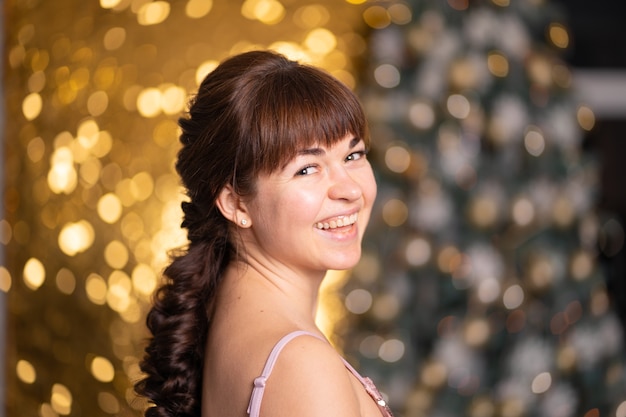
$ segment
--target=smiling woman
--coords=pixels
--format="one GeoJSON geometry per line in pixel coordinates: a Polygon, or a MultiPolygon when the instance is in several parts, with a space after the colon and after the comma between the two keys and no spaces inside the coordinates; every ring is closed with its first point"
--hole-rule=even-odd
{"type": "Polygon", "coordinates": [[[165,271],[166,283],[158,289],[147,323],[153,336],[140,367],[146,376],[135,387],[155,405],[146,411],[146,416],[331,416],[390,416],[389,408],[369,379],[361,377],[329,344],[315,323],[319,289],[327,271],[353,268],[361,257],[361,243],[376,194],[376,182],[366,157],[369,141],[366,121],[359,101],[349,88],[322,70],[290,60],[274,52],[252,51],[227,59],[204,79],[186,117],[180,120],[182,145],[176,165],[190,201],[183,202],[184,224],[190,245],[175,257],[165,271]]]}
{"type": "Polygon", "coordinates": [[[376,187],[371,168],[365,156],[365,146],[363,141],[349,135],[331,147],[313,147],[301,152],[282,169],[273,173],[259,176],[253,198],[237,202],[237,196],[229,192],[225,197],[230,200],[218,199],[218,204],[229,218],[250,218],[254,231],[250,228],[240,231],[249,262],[275,260],[304,276],[313,272],[316,278],[327,270],[343,270],[353,267],[359,260],[361,253],[361,241],[375,195],[376,187]]]}

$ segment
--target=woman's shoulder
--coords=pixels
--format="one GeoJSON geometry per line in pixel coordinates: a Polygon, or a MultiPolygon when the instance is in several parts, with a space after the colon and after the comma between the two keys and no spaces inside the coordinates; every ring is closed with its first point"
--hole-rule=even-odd
{"type": "Polygon", "coordinates": [[[286,362],[290,361],[301,362],[303,366],[305,362],[314,362],[318,359],[324,358],[328,360],[336,361],[341,364],[344,363],[335,348],[329,343],[323,335],[316,332],[301,330],[294,330],[285,333],[283,337],[277,340],[273,347],[281,347],[281,361],[286,362]]]}
{"type": "Polygon", "coordinates": [[[285,344],[276,360],[273,370],[266,383],[265,394],[262,406],[268,415],[279,417],[296,415],[303,416],[360,416],[358,398],[351,378],[340,355],[328,342],[313,334],[299,333],[297,337],[293,337],[285,344]]]}

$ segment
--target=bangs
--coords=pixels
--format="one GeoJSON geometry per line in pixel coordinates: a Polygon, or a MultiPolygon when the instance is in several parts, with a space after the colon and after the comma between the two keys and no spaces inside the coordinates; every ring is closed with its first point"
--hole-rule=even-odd
{"type": "Polygon", "coordinates": [[[317,69],[290,62],[289,67],[264,75],[263,83],[257,83],[248,106],[252,107],[243,125],[248,127],[248,132],[241,132],[246,149],[240,149],[244,153],[252,152],[243,159],[253,162],[253,172],[272,173],[293,159],[300,150],[316,145],[330,147],[349,134],[364,141],[369,147],[369,140],[366,120],[361,106],[355,94],[345,85],[328,74],[317,69]]]}

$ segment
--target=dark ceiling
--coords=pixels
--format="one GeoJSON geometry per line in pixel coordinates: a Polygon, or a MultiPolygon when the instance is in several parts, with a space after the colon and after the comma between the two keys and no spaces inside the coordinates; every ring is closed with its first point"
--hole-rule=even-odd
{"type": "Polygon", "coordinates": [[[572,67],[613,69],[622,68],[626,71],[626,0],[552,0],[564,10],[571,31],[572,43],[572,49],[566,57],[572,67]]]}
{"type": "MultiPolygon", "coordinates": [[[[623,71],[626,77],[626,0],[551,0],[561,7],[566,17],[572,39],[571,48],[565,57],[573,69],[623,71]]],[[[596,127],[586,136],[587,147],[594,150],[598,155],[600,166],[601,190],[598,203],[601,208],[618,214],[626,222],[626,164],[622,163],[626,152],[626,115],[625,117],[597,120],[596,127]]],[[[622,261],[626,263],[626,248],[622,252],[622,261]]]]}

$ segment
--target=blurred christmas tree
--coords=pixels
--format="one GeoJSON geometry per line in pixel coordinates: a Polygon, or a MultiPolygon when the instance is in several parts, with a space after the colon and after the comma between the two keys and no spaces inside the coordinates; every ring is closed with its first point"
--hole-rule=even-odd
{"type": "Polygon", "coordinates": [[[598,220],[594,212],[594,195],[597,179],[593,159],[580,148],[585,131],[593,128],[593,112],[574,100],[569,69],[559,58],[568,46],[568,33],[557,8],[538,0],[515,1],[417,0],[372,2],[363,17],[373,29],[361,94],[371,122],[373,145],[371,159],[379,178],[379,196],[365,244],[365,254],[345,292],[347,308],[353,313],[345,350],[364,372],[377,380],[400,416],[626,416],[626,381],[622,330],[608,300],[605,283],[597,265],[598,220]]]}

